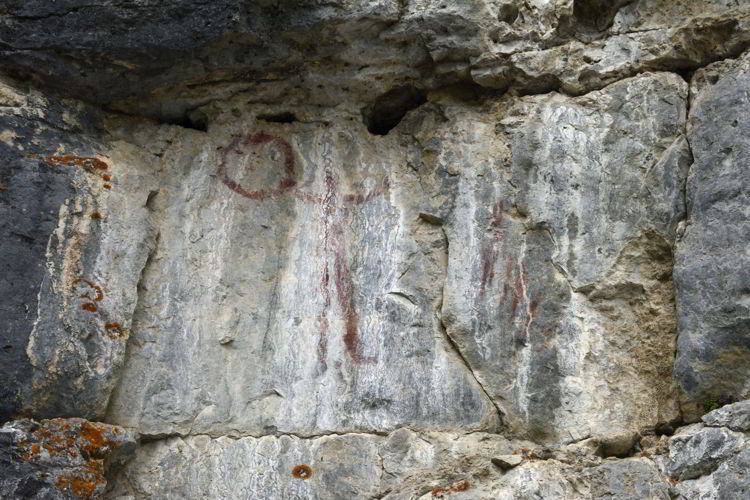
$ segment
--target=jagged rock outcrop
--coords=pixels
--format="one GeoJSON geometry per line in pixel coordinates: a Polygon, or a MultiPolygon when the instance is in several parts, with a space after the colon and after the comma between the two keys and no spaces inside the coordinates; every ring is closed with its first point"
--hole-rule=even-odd
{"type": "Polygon", "coordinates": [[[4,425],[0,430],[0,491],[4,499],[18,499],[95,498],[104,493],[106,488],[105,465],[126,461],[135,452],[137,436],[131,432],[116,426],[90,422],[78,418],[44,420],[40,422],[29,420],[19,420],[4,425]]]}
{"type": "Polygon", "coordinates": [[[6,422],[0,469],[0,496],[11,498],[481,498],[742,498],[748,489],[748,402],[750,395],[750,332],[747,328],[747,136],[750,129],[750,3],[725,0],[530,0],[158,1],[9,1],[0,7],[0,312],[0,420],[6,422]],[[118,436],[103,452],[88,453],[62,425],[99,429],[118,436]],[[24,458],[19,443],[36,439],[42,449],[51,425],[74,453],[24,458]],[[66,471],[87,466],[97,460],[90,489],[61,480],[66,471]],[[128,451],[110,460],[104,456],[119,445],[128,451]]]}

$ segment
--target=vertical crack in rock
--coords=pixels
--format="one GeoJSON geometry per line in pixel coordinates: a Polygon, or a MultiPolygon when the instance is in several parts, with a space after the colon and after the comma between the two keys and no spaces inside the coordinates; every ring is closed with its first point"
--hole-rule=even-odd
{"type": "MultiPolygon", "coordinates": [[[[694,158],[688,132],[688,123],[690,112],[691,101],[688,99],[687,113],[687,117],[684,130],[684,135],[690,157],[690,163],[685,176],[682,180],[682,190],[684,217],[678,224],[673,249],[673,254],[677,254],[677,249],[690,223],[690,205],[688,199],[688,184],[691,172],[694,165],[694,158]]],[[[673,373],[672,377],[674,377],[674,371],[678,357],[680,337],[681,331],[679,318],[677,286],[674,279],[676,261],[673,257],[671,273],[672,271],[673,288],[675,296],[674,305],[674,311],[676,330],[672,364],[673,373]]],[[[681,419],[684,419],[684,413],[683,404],[679,404],[679,408],[681,415],[681,419]]]]}
{"type": "MultiPolygon", "coordinates": [[[[449,333],[443,321],[443,315],[444,291],[447,284],[447,272],[444,279],[438,312],[436,315],[439,323],[439,327],[448,344],[465,367],[468,372],[474,380],[492,406],[493,406],[497,414],[499,427],[504,427],[504,413],[499,406],[490,395],[475,373],[466,357],[463,354],[459,346],[449,333]]],[[[449,240],[442,225],[441,229],[445,243],[446,261],[448,260],[450,245],[449,240]]]]}
{"type": "Polygon", "coordinates": [[[148,275],[154,265],[154,259],[159,247],[159,243],[161,236],[161,232],[158,228],[155,219],[157,212],[156,200],[158,195],[158,191],[150,191],[144,205],[149,212],[147,221],[150,227],[150,235],[146,243],[148,246],[148,253],[140,272],[138,280],[136,284],[136,302],[130,322],[131,328],[126,342],[122,365],[118,370],[115,383],[113,389],[109,394],[106,407],[105,416],[105,421],[109,421],[112,410],[111,406],[118,398],[117,396],[122,389],[124,366],[130,358],[135,341],[132,334],[132,330],[136,325],[143,311],[144,303],[144,293],[148,291],[145,285],[148,275]]]}

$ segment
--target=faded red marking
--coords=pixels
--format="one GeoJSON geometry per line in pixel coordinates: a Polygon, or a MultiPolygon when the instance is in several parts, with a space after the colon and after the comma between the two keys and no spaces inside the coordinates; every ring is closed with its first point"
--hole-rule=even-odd
{"type": "Polygon", "coordinates": [[[480,280],[480,297],[484,297],[487,287],[493,285],[495,274],[495,267],[497,259],[499,255],[499,244],[504,238],[504,231],[502,230],[504,201],[499,201],[493,205],[493,214],[489,224],[489,229],[492,235],[489,241],[482,246],[480,252],[480,261],[482,269],[480,280]]]}
{"type": "Polygon", "coordinates": [[[532,298],[530,304],[529,308],[532,315],[534,315],[536,312],[540,303],[541,296],[540,298],[540,295],[542,294],[538,294],[532,298]]]}
{"type": "MultiPolygon", "coordinates": [[[[528,273],[523,263],[519,262],[517,266],[518,269],[514,276],[513,270],[517,267],[512,259],[508,259],[507,263],[506,276],[507,281],[505,286],[507,291],[511,294],[510,314],[508,319],[512,325],[515,321],[516,315],[520,303],[528,301],[526,309],[522,310],[521,317],[524,321],[522,329],[514,329],[512,336],[515,341],[527,344],[530,340],[532,332],[530,328],[543,297],[542,292],[532,292],[529,288],[529,278],[528,273]],[[508,287],[508,283],[512,283],[512,287],[508,287]]],[[[549,334],[546,330],[543,335],[549,334]]]]}
{"type": "Polygon", "coordinates": [[[357,205],[362,204],[368,202],[377,197],[385,195],[390,189],[390,183],[388,178],[386,177],[383,182],[382,187],[373,190],[365,195],[360,194],[354,195],[345,195],[343,199],[346,204],[357,205]]]}
{"type": "MultiPolygon", "coordinates": [[[[342,240],[343,226],[341,222],[336,222],[334,217],[338,211],[346,211],[348,207],[364,204],[380,196],[384,196],[390,189],[389,178],[385,178],[381,186],[365,194],[346,194],[338,201],[338,180],[329,169],[325,173],[325,193],[319,196],[296,189],[296,166],[292,147],[285,139],[262,132],[245,138],[237,137],[225,148],[218,168],[222,183],[235,193],[252,200],[261,201],[287,195],[304,202],[321,207],[324,228],[323,248],[326,255],[333,253],[333,276],[336,289],[335,296],[343,315],[345,332],[343,338],[344,345],[352,360],[358,363],[374,362],[376,358],[362,357],[359,353],[359,317],[354,305],[354,285],[349,267],[346,246],[342,240]],[[273,143],[282,153],[284,157],[283,176],[277,187],[251,190],[240,184],[229,174],[228,157],[232,153],[246,157],[260,146],[273,143]]],[[[317,351],[319,363],[327,370],[328,331],[330,327],[328,312],[332,304],[331,300],[329,263],[326,262],[321,274],[319,289],[323,297],[323,307],[317,318],[318,337],[317,351]]],[[[254,165],[250,164],[245,169],[254,170],[254,165]]]]}
{"type": "MultiPolygon", "coordinates": [[[[231,190],[247,198],[255,200],[261,200],[278,196],[288,191],[296,185],[295,176],[295,162],[292,147],[286,140],[261,132],[245,138],[237,137],[224,149],[219,167],[219,171],[223,183],[231,190]],[[231,177],[227,167],[228,156],[233,153],[245,157],[260,146],[271,142],[284,154],[284,166],[283,177],[276,188],[251,190],[247,189],[231,177]]],[[[252,164],[247,167],[250,171],[255,169],[252,164]]]]}
{"type": "Polygon", "coordinates": [[[334,267],[335,271],[334,275],[337,289],[338,301],[343,313],[345,322],[345,334],[343,338],[345,346],[351,358],[357,362],[376,362],[375,358],[371,357],[362,357],[359,353],[359,343],[358,326],[359,316],[353,305],[354,297],[354,285],[348,265],[343,245],[338,244],[336,251],[334,267]]]}
{"type": "MultiPolygon", "coordinates": [[[[323,370],[327,369],[327,349],[328,343],[327,339],[329,326],[328,315],[328,311],[331,305],[330,280],[330,276],[327,262],[323,269],[321,279],[320,290],[324,298],[324,305],[318,317],[319,327],[318,354],[319,362],[322,366],[323,370]]],[[[327,169],[325,180],[326,192],[322,199],[323,203],[323,221],[324,227],[323,244],[324,252],[328,253],[330,233],[330,217],[333,213],[335,209],[335,199],[337,187],[337,181],[327,169]]]]}

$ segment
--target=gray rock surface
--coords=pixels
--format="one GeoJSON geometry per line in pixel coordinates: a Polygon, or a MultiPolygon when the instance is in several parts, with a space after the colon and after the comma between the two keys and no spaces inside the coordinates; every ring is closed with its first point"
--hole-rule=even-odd
{"type": "Polygon", "coordinates": [[[685,428],[670,440],[668,471],[671,477],[682,480],[690,479],[709,474],[715,470],[722,461],[736,453],[747,445],[746,437],[741,434],[722,428],[701,428],[700,423],[685,428]]]}
{"type": "Polygon", "coordinates": [[[685,114],[685,84],[673,75],[654,74],[617,83],[600,92],[573,99],[558,95],[523,98],[511,105],[502,124],[511,154],[505,169],[476,176],[459,192],[455,218],[447,233],[450,241],[478,241],[478,245],[455,245],[449,262],[444,317],[447,329],[494,400],[505,401],[510,427],[529,430],[541,437],[572,440],[667,421],[677,416],[676,389],[669,381],[676,331],[672,314],[671,245],[678,220],[683,216],[682,187],[691,156],[681,129],[685,114]],[[498,178],[496,192],[488,196],[487,179],[498,178]],[[641,122],[634,116],[646,108],[654,113],[641,122]],[[645,392],[652,395],[640,406],[632,402],[645,392]],[[625,156],[631,159],[632,171],[620,163],[625,156]]]}
{"type": "Polygon", "coordinates": [[[747,474],[750,469],[750,450],[745,449],[723,463],[710,475],[695,480],[685,481],[674,488],[675,497],[681,500],[686,499],[717,500],[741,500],[747,498],[750,493],[750,479],[747,474]]]}
{"type": "Polygon", "coordinates": [[[750,2],[742,0],[411,0],[31,1],[8,0],[0,6],[0,418],[0,498],[155,498],[503,498],[745,498],[747,479],[750,379],[747,174],[750,67],[750,2]],[[75,436],[92,428],[114,443],[95,453],[75,436]],[[127,453],[104,458],[120,444],[127,453]]]}
{"type": "Polygon", "coordinates": [[[504,470],[510,469],[519,465],[523,462],[523,457],[516,455],[499,455],[491,459],[492,463],[497,466],[504,470]]]}
{"type": "Polygon", "coordinates": [[[668,486],[653,463],[649,459],[636,458],[619,461],[608,462],[590,469],[583,475],[590,483],[589,498],[627,500],[647,499],[651,500],[662,499],[666,500],[670,498],[668,486]]]}
{"type": "Polygon", "coordinates": [[[147,196],[140,174],[130,168],[127,147],[117,154],[101,142],[97,128],[98,113],[76,104],[47,98],[36,92],[4,84],[1,88],[0,128],[4,137],[0,144],[4,164],[1,176],[2,248],[4,271],[0,277],[1,305],[4,319],[0,331],[2,347],[0,368],[3,378],[0,414],[5,420],[14,415],[29,414],[39,417],[83,416],[92,419],[102,418],[123,357],[136,299],[136,284],[148,252],[148,211],[144,206],[147,196]]]}
{"type": "MultiPolygon", "coordinates": [[[[518,466],[506,471],[491,464],[489,457],[496,453],[507,453],[525,443],[508,441],[496,435],[476,433],[462,436],[444,433],[416,433],[402,429],[385,436],[358,434],[302,439],[291,436],[230,439],[225,437],[214,439],[204,436],[168,439],[143,445],[137,459],[126,466],[112,494],[112,498],[144,495],[156,498],[262,498],[270,491],[278,492],[278,498],[319,498],[323,499],[370,498],[405,499],[409,498],[494,499],[520,499],[536,497],[554,499],[612,498],[621,499],[668,499],[668,487],[651,459],[637,458],[603,463],[584,469],[579,465],[540,458],[534,452],[522,457],[518,466]],[[298,477],[301,466],[310,476],[298,477]]],[[[515,453],[531,452],[521,447],[515,453]]]]}
{"type": "Polygon", "coordinates": [[[740,402],[728,405],[708,413],[702,417],[703,424],[713,427],[726,427],[735,431],[746,432],[750,431],[750,401],[742,401],[740,402]]]}
{"type": "Polygon", "coordinates": [[[750,397],[750,336],[747,299],[748,228],[746,189],[750,181],[745,167],[750,149],[747,133],[750,122],[750,102],[744,90],[750,80],[750,59],[746,56],[737,60],[711,66],[697,73],[691,90],[692,104],[688,126],[688,136],[695,161],[691,167],[687,190],[688,217],[684,236],[677,247],[674,276],[678,298],[678,316],[680,331],[675,369],[675,375],[682,388],[691,398],[700,402],[735,401],[750,397]]]}
{"type": "Polygon", "coordinates": [[[746,410],[750,401],[742,401],[713,411],[705,415],[703,419],[708,427],[698,424],[681,429],[670,441],[669,459],[666,463],[666,472],[676,479],[683,479],[672,488],[673,498],[684,499],[744,499],[750,494],[750,453],[746,410]]]}

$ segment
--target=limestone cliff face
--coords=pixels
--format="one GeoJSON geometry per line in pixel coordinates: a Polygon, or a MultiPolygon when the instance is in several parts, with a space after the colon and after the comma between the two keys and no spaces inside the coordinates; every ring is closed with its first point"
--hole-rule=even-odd
{"type": "Polygon", "coordinates": [[[750,2],[730,0],[518,0],[154,1],[6,1],[0,8],[0,392],[0,498],[219,499],[748,498],[750,453],[750,266],[750,169],[750,2]]]}

